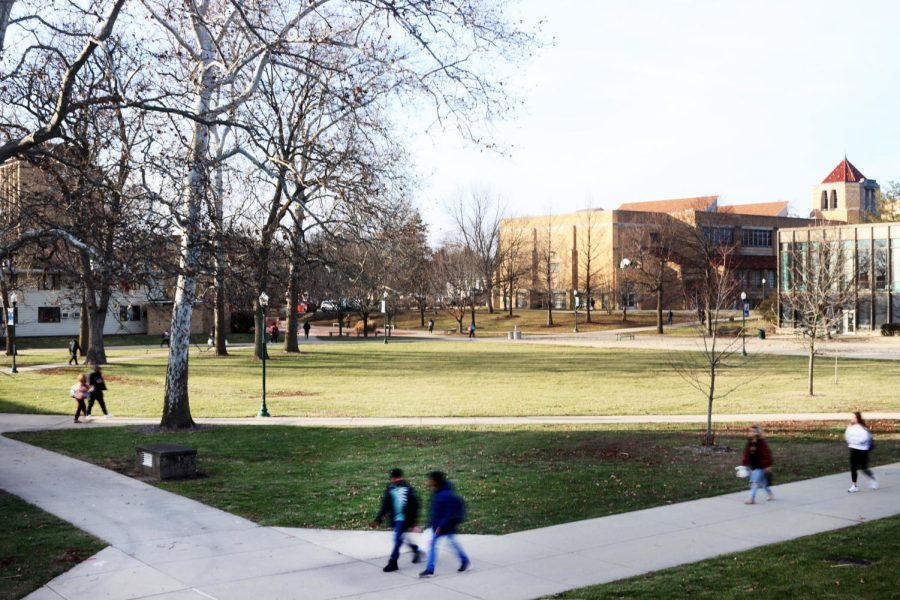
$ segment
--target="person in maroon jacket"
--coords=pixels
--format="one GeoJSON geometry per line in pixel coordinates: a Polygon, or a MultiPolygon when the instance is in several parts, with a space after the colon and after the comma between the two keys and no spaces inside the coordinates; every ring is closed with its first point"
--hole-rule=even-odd
{"type": "Polygon", "coordinates": [[[773,500],[774,496],[769,483],[769,474],[773,463],[772,454],[759,426],[754,424],[749,431],[750,435],[744,450],[741,464],[750,469],[750,496],[745,504],[754,504],[756,495],[760,488],[764,488],[768,495],[768,500],[773,500]]]}

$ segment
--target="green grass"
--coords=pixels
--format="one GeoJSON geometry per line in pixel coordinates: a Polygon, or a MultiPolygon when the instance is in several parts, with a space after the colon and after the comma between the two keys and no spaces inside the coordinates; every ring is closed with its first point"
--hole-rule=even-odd
{"type": "Polygon", "coordinates": [[[553,597],[576,600],[655,598],[742,599],[749,598],[883,599],[900,597],[900,517],[892,517],[826,533],[695,563],[617,582],[575,590],[553,597]],[[841,564],[841,558],[869,560],[869,565],[841,564]]]}
{"type": "MultiPolygon", "coordinates": [[[[710,454],[696,453],[700,429],[670,426],[587,428],[545,427],[521,428],[408,428],[346,429],[240,426],[215,428],[187,433],[146,433],[146,428],[87,429],[13,434],[13,438],[78,457],[130,474],[133,470],[134,446],[141,443],[180,443],[198,448],[198,466],[208,476],[198,479],[163,483],[161,487],[266,525],[363,529],[377,509],[387,470],[398,465],[406,470],[412,483],[424,494],[424,474],[433,469],[446,470],[468,502],[470,517],[464,530],[471,533],[502,533],[618,513],[745,489],[746,481],[733,477],[744,441],[744,427],[720,431],[719,444],[730,446],[734,451],[710,454]]],[[[769,438],[776,461],[777,484],[845,470],[846,457],[841,428],[809,424],[785,429],[769,438]]],[[[900,436],[894,423],[878,425],[877,464],[900,460],[900,436]]]]}
{"type": "Polygon", "coordinates": [[[0,599],[7,600],[21,598],[105,547],[104,543],[90,535],[23,501],[0,490],[0,599]]]}
{"type": "MultiPolygon", "coordinates": [[[[270,413],[282,416],[410,416],[704,414],[706,401],[671,369],[669,352],[519,344],[424,341],[400,343],[307,344],[300,355],[286,355],[273,349],[267,365],[267,394],[270,413]]],[[[900,378],[900,361],[841,360],[839,385],[833,384],[831,361],[818,361],[817,396],[806,396],[805,357],[757,355],[742,366],[738,356],[720,370],[720,390],[742,381],[744,385],[714,405],[717,413],[800,412],[828,412],[897,410],[896,383],[900,378]]],[[[246,347],[225,358],[191,353],[190,400],[194,417],[254,416],[260,404],[261,368],[246,347]]],[[[155,417],[161,415],[166,358],[148,358],[106,366],[109,410],[116,415],[155,417]]],[[[47,413],[67,414],[75,409],[67,392],[80,369],[67,368],[15,375],[0,374],[0,412],[47,413]]]]}

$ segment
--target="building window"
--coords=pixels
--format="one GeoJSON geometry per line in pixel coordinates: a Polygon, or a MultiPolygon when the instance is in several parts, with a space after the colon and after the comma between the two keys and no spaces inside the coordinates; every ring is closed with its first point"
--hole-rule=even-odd
{"type": "Polygon", "coordinates": [[[858,288],[862,290],[867,290],[871,289],[870,272],[871,247],[869,240],[857,240],[857,280],[858,288]]]}
{"type": "Polygon", "coordinates": [[[126,306],[119,306],[119,322],[137,321],[141,321],[141,310],[139,305],[128,305],[126,306]]]}
{"type": "Polygon", "coordinates": [[[703,229],[704,235],[707,241],[713,244],[730,244],[732,241],[732,229],[725,227],[708,227],[704,226],[703,229]]]}
{"type": "Polygon", "coordinates": [[[38,307],[38,323],[59,323],[61,320],[61,309],[58,307],[38,307]]]}
{"type": "Polygon", "coordinates": [[[888,323],[888,301],[889,299],[887,294],[876,294],[874,298],[874,321],[873,323],[875,328],[879,328],[883,324],[888,323]]]}
{"type": "Polygon", "coordinates": [[[838,205],[837,198],[836,190],[831,190],[831,207],[832,209],[836,209],[838,205]]]}
{"type": "Polygon", "coordinates": [[[772,247],[772,231],[763,229],[745,229],[742,230],[742,245],[746,247],[772,247]]]}
{"type": "Polygon", "coordinates": [[[874,278],[875,290],[884,291],[888,290],[888,265],[887,261],[888,257],[888,240],[875,240],[874,245],[874,278]]]}
{"type": "Polygon", "coordinates": [[[821,194],[821,209],[823,210],[827,210],[828,208],[828,195],[827,191],[823,190],[821,194]]]}
{"type": "Polygon", "coordinates": [[[896,292],[900,292],[900,240],[892,240],[891,257],[891,289],[896,292]]]}

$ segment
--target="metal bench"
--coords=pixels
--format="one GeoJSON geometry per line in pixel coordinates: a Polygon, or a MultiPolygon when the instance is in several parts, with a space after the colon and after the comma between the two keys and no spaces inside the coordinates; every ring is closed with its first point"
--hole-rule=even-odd
{"type": "Polygon", "coordinates": [[[621,341],[625,339],[635,340],[634,339],[634,334],[630,333],[617,333],[616,336],[617,341],[621,341]]]}

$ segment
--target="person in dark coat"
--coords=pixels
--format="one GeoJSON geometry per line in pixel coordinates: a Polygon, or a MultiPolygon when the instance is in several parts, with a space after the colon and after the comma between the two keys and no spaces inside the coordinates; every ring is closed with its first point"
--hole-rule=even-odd
{"type": "Polygon", "coordinates": [[[271,342],[277,344],[278,342],[278,338],[280,331],[278,327],[277,323],[272,325],[271,330],[271,342]]]}
{"type": "Polygon", "coordinates": [[[303,327],[305,338],[308,341],[311,328],[309,321],[305,321],[303,325],[303,327]]]}
{"type": "Polygon", "coordinates": [[[750,496],[745,504],[755,504],[755,498],[759,488],[764,488],[768,495],[768,500],[773,500],[774,496],[769,483],[770,472],[773,461],[772,454],[759,426],[755,425],[750,428],[750,435],[744,450],[741,465],[750,469],[750,496]]]}
{"type": "Polygon", "coordinates": [[[95,365],[93,372],[89,376],[88,381],[89,385],[90,395],[87,406],[86,416],[90,417],[94,403],[97,402],[105,416],[109,416],[104,400],[104,393],[107,388],[99,365],[95,365]]]}
{"type": "Polygon", "coordinates": [[[414,544],[406,537],[406,533],[416,526],[419,510],[418,498],[414,490],[405,479],[402,469],[395,468],[390,471],[390,483],[385,490],[379,512],[375,518],[375,522],[380,524],[385,516],[390,516],[394,535],[392,551],[387,565],[382,569],[385,573],[399,570],[398,560],[401,547],[405,542],[413,552],[412,563],[418,563],[421,559],[421,553],[418,545],[414,544]]]}
{"type": "Polygon", "coordinates": [[[436,549],[438,540],[444,538],[449,542],[457,554],[460,561],[459,572],[467,570],[471,563],[463,549],[456,539],[455,535],[459,526],[465,518],[465,505],[461,497],[457,495],[452,485],[441,471],[434,471],[428,474],[429,485],[432,490],[429,524],[433,533],[426,569],[420,573],[420,577],[429,577],[434,575],[436,560],[436,549]]]}
{"type": "Polygon", "coordinates": [[[78,339],[73,337],[70,341],[68,345],[68,349],[70,356],[68,363],[70,366],[73,362],[77,367],[78,363],[78,354],[81,349],[78,339]]]}

